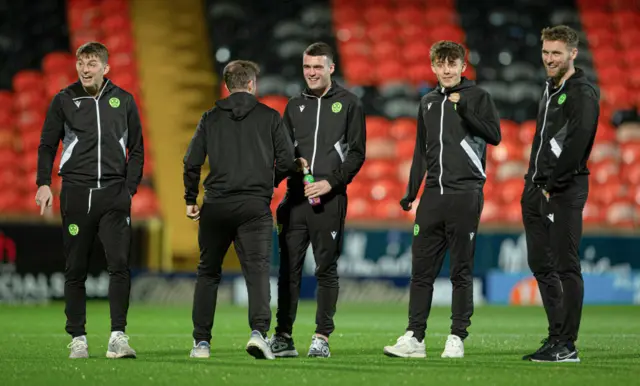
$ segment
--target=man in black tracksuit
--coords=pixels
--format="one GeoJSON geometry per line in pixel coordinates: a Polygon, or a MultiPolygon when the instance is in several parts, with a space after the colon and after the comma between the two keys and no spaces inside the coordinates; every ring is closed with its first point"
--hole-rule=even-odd
{"type": "Polygon", "coordinates": [[[216,106],[202,116],[184,159],[184,179],[187,216],[199,222],[199,245],[201,253],[193,304],[194,344],[190,357],[207,358],[210,354],[210,342],[223,259],[233,241],[246,280],[249,302],[249,321],[252,333],[246,348],[251,355],[260,359],[274,359],[265,338],[271,322],[269,273],[272,250],[273,224],[270,206],[274,188],[283,178],[296,171],[293,146],[278,112],[259,102],[254,95],[259,70],[256,64],[248,61],[233,61],[224,68],[223,77],[231,96],[216,102],[216,106]],[[196,204],[201,168],[208,155],[210,171],[204,182],[205,194],[201,211],[196,204]]]}
{"type": "Polygon", "coordinates": [[[581,317],[584,288],[578,251],[582,230],[582,212],[588,196],[588,173],[587,162],[595,138],[599,113],[599,92],[588,80],[582,70],[573,67],[573,61],[577,54],[578,34],[569,27],[559,26],[543,30],[542,36],[543,44],[542,57],[549,77],[539,105],[536,133],[532,147],[529,169],[525,179],[525,188],[521,200],[523,220],[527,239],[528,263],[537,281],[549,324],[549,336],[535,353],[522,357],[533,361],[552,362],[579,362],[578,353],[574,343],[577,339],[581,317]]]}
{"type": "Polygon", "coordinates": [[[431,62],[439,80],[439,86],[421,99],[418,116],[417,138],[406,196],[400,201],[404,210],[409,210],[416,197],[426,172],[426,187],[417,210],[412,248],[412,274],[410,291],[409,322],[406,334],[398,339],[397,345],[385,347],[384,351],[387,356],[410,357],[425,357],[424,337],[433,295],[433,284],[441,269],[446,249],[450,249],[451,261],[450,277],[453,286],[452,303],[452,327],[442,357],[464,357],[463,341],[468,335],[467,331],[473,311],[473,261],[476,235],[483,204],[483,188],[486,178],[485,172],[486,144],[498,145],[501,139],[498,113],[489,94],[461,75],[465,67],[464,63],[465,49],[457,43],[443,41],[435,44],[431,49],[431,62]]]}
{"type": "Polygon", "coordinates": [[[110,279],[109,288],[109,299],[111,310],[111,334],[107,354],[109,358],[135,357],[136,353],[128,346],[128,337],[124,335],[129,304],[130,286],[129,258],[131,237],[130,218],[131,201],[142,178],[144,155],[142,131],[138,110],[132,95],[103,77],[110,70],[107,63],[108,53],[106,47],[99,43],[87,43],[77,50],[77,69],[80,80],[59,92],[52,100],[43,128],[38,154],[37,193],[35,202],[43,207],[51,205],[52,196],[50,188],[52,167],[60,140],[64,143],[59,172],[63,181],[60,199],[63,227],[63,237],[66,261],[65,274],[66,331],[73,337],[70,358],[87,358],[88,354],[85,326],[86,322],[86,296],[85,285],[89,260],[96,235],[100,238],[104,247],[110,279]]]}
{"type": "Polygon", "coordinates": [[[317,182],[303,186],[303,174],[299,173],[289,178],[287,194],[277,210],[277,217],[279,232],[280,268],[278,287],[278,304],[276,333],[271,341],[272,352],[279,357],[298,356],[291,336],[298,306],[302,269],[307,248],[311,242],[316,265],[317,299],[316,328],[308,354],[312,357],[330,357],[328,338],[334,330],[333,318],[335,314],[339,288],[337,264],[341,252],[347,205],[346,188],[364,164],[366,144],[366,133],[364,112],[357,96],[330,80],[334,67],[332,49],[324,43],[315,43],[307,48],[303,56],[303,69],[307,86],[302,95],[291,99],[285,110],[284,121],[294,142],[297,157],[304,159],[309,170],[317,182]],[[309,199],[320,199],[320,205],[311,205],[309,199]]]}

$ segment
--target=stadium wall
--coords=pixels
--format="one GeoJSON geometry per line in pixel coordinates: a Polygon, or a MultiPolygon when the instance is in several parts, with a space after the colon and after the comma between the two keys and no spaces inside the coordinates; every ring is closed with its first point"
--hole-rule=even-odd
{"type": "MultiPolygon", "coordinates": [[[[375,230],[360,228],[346,230],[343,251],[338,268],[341,279],[341,302],[408,302],[411,267],[411,232],[404,230],[375,230]]],[[[64,268],[61,228],[56,224],[38,224],[17,222],[0,224],[0,303],[40,303],[63,298],[64,268]]],[[[474,295],[478,304],[540,305],[538,288],[527,266],[526,240],[521,232],[486,232],[478,235],[474,270],[475,284],[474,295]]],[[[580,248],[585,286],[585,304],[640,304],[640,235],[607,235],[591,234],[584,237],[580,248]]],[[[152,244],[161,239],[150,234],[148,225],[134,224],[132,247],[132,300],[141,302],[191,304],[196,272],[177,273],[168,271],[153,271],[148,269],[154,251],[161,247],[152,244]]],[[[108,276],[102,247],[99,241],[94,246],[87,286],[89,298],[103,299],[107,298],[108,276]]],[[[227,270],[220,289],[220,301],[243,304],[247,301],[244,281],[239,273],[227,270]]],[[[316,286],[312,248],[307,251],[303,273],[301,299],[314,299],[316,286]]],[[[449,267],[446,258],[435,286],[434,304],[449,305],[451,286],[447,278],[449,267]]],[[[277,300],[278,244],[274,231],[274,252],[272,262],[272,303],[277,300]]]]}

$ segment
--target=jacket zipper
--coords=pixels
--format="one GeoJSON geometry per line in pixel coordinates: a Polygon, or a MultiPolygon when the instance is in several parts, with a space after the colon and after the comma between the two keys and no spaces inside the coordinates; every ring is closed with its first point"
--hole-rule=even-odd
{"type": "MultiPolygon", "coordinates": [[[[533,182],[538,172],[538,161],[541,150],[543,146],[544,140],[544,133],[546,125],[546,121],[548,112],[548,108],[553,97],[559,93],[563,88],[566,81],[561,84],[559,89],[548,97],[545,106],[545,111],[543,119],[543,122],[540,134],[540,140],[539,147],[536,153],[535,164],[535,170],[533,175],[530,182],[533,182]]],[[[545,94],[549,96],[549,81],[546,82],[545,94]]]]}
{"type": "Polygon", "coordinates": [[[81,99],[93,99],[95,103],[96,107],[97,126],[98,134],[98,150],[97,165],[98,169],[97,182],[97,188],[90,188],[89,192],[88,201],[88,209],[87,213],[90,213],[91,206],[92,200],[92,193],[94,189],[101,189],[101,128],[100,117],[99,100],[107,85],[109,81],[105,79],[105,84],[102,89],[97,98],[92,97],[88,96],[73,98],[74,101],[81,99]]]}
{"type": "Polygon", "coordinates": [[[317,148],[317,138],[318,134],[320,117],[321,105],[321,99],[323,98],[317,98],[318,100],[317,116],[315,129],[314,138],[314,146],[312,155],[311,166],[311,172],[313,175],[314,170],[314,166],[317,148]]]}
{"type": "Polygon", "coordinates": [[[443,196],[443,186],[442,182],[443,172],[443,133],[444,111],[444,107],[447,99],[447,95],[445,93],[443,100],[441,104],[440,130],[439,139],[440,144],[439,163],[440,169],[439,180],[440,192],[443,196]]]}

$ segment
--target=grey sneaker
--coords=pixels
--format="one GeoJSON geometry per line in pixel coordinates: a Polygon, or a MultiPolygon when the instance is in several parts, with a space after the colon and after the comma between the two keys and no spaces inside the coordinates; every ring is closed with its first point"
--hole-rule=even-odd
{"type": "Polygon", "coordinates": [[[325,340],[314,335],[312,338],[312,342],[308,353],[308,357],[318,357],[329,358],[330,354],[329,343],[325,340]]]}
{"type": "Polygon", "coordinates": [[[210,345],[207,341],[202,341],[195,345],[195,340],[194,342],[194,346],[191,351],[190,356],[192,358],[209,358],[210,356],[210,345]]]}
{"type": "Polygon", "coordinates": [[[269,344],[272,351],[275,357],[298,357],[299,355],[294,345],[294,342],[291,336],[280,334],[274,334],[271,338],[269,344]]]}
{"type": "Polygon", "coordinates": [[[112,359],[125,358],[136,358],[136,353],[129,345],[128,341],[129,337],[123,333],[119,333],[114,337],[110,338],[108,345],[108,350],[105,357],[112,359]]]}
{"type": "Polygon", "coordinates": [[[267,341],[260,332],[254,330],[251,334],[250,340],[248,342],[246,347],[246,351],[256,359],[266,359],[271,360],[275,359],[275,357],[271,350],[267,341]]]}
{"type": "Polygon", "coordinates": [[[70,353],[69,357],[70,359],[89,358],[88,345],[85,337],[77,337],[72,339],[71,343],[66,347],[70,349],[70,353]]]}

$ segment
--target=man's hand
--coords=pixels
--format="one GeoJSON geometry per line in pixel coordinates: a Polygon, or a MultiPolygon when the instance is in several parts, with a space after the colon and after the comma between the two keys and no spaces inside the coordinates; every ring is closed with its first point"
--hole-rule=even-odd
{"type": "Polygon", "coordinates": [[[412,208],[412,201],[410,201],[407,199],[403,199],[399,202],[401,206],[404,211],[410,211],[412,208]]]}
{"type": "Polygon", "coordinates": [[[458,93],[454,93],[450,94],[448,99],[453,103],[458,103],[460,99],[460,94],[458,93]]]}
{"type": "Polygon", "coordinates": [[[298,169],[296,170],[299,172],[309,167],[307,160],[301,157],[299,159],[298,157],[295,161],[296,164],[298,169]]]}
{"type": "Polygon", "coordinates": [[[330,192],[332,188],[329,183],[325,180],[321,180],[310,184],[305,186],[305,196],[309,198],[314,198],[319,197],[326,194],[330,192]]]}
{"type": "Polygon", "coordinates": [[[35,198],[36,204],[41,207],[40,214],[43,215],[46,208],[52,207],[53,198],[51,190],[48,185],[43,185],[38,188],[35,198]]]}
{"type": "Polygon", "coordinates": [[[187,205],[186,212],[187,217],[193,220],[194,221],[198,221],[200,217],[200,210],[197,204],[195,205],[187,205]]]}

